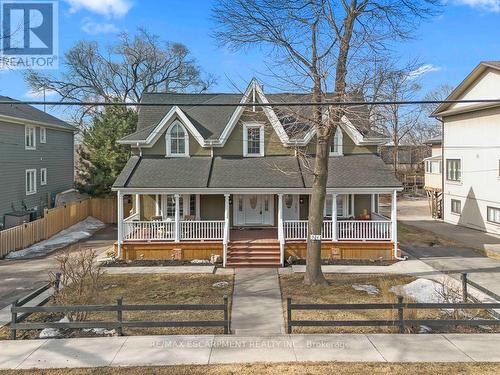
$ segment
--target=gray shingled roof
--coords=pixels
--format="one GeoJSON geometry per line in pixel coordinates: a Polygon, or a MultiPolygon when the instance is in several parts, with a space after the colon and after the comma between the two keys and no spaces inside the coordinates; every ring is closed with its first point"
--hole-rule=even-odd
{"type": "MultiPolygon", "coordinates": [[[[142,98],[142,103],[176,103],[193,124],[204,139],[219,139],[237,106],[227,106],[201,107],[196,105],[203,103],[231,103],[238,104],[241,100],[244,94],[229,94],[225,93],[211,94],[145,93],[142,98]]],[[[172,106],[148,106],[140,107],[138,123],[136,132],[123,138],[122,141],[142,141],[146,139],[167,113],[171,110],[172,106]]],[[[309,117],[310,108],[298,107],[289,108],[281,106],[273,108],[280,119],[290,139],[301,139],[309,129],[309,125],[300,120],[309,117]],[[299,109],[301,115],[296,115],[299,109]]],[[[384,136],[371,130],[368,111],[366,106],[348,107],[348,117],[351,122],[364,136],[378,138],[384,136]]],[[[279,93],[281,94],[264,94],[270,103],[303,102],[311,102],[313,97],[309,94],[279,93]]],[[[327,95],[326,99],[333,99],[333,95],[327,95]]]]}
{"type": "MultiPolygon", "coordinates": [[[[297,158],[290,156],[272,156],[260,158],[222,157],[205,157],[171,158],[147,156],[141,157],[133,156],[129,161],[115,182],[114,188],[271,188],[309,188],[312,184],[312,176],[304,164],[300,166],[297,158]]],[[[400,182],[396,179],[391,171],[377,155],[368,154],[366,155],[353,155],[338,157],[331,157],[329,161],[329,174],[327,188],[334,188],[401,187],[400,182]]]]}
{"type": "Polygon", "coordinates": [[[76,128],[69,124],[55,117],[32,106],[25,104],[23,104],[16,100],[6,96],[0,96],[0,101],[8,101],[13,103],[11,104],[4,104],[0,105],[0,115],[12,117],[19,119],[23,119],[41,123],[52,126],[65,129],[72,130],[76,130],[76,128]]]}

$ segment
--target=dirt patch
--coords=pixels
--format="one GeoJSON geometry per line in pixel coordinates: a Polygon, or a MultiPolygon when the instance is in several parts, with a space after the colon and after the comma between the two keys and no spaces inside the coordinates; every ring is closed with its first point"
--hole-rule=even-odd
{"type": "Polygon", "coordinates": [[[426,246],[430,247],[439,246],[461,246],[461,244],[453,240],[441,237],[434,233],[430,231],[415,227],[404,223],[398,220],[398,240],[402,245],[413,246],[426,246]]]}
{"type": "MultiPolygon", "coordinates": [[[[361,259],[322,259],[322,265],[345,265],[368,266],[388,266],[400,262],[397,260],[373,260],[365,259],[367,260],[361,259]]],[[[306,265],[306,259],[299,259],[293,261],[292,265],[306,265]]]]}
{"type": "MultiPolygon", "coordinates": [[[[98,304],[116,304],[116,299],[123,297],[123,304],[222,304],[224,295],[229,296],[230,302],[233,290],[233,275],[191,274],[174,275],[166,274],[130,275],[107,275],[103,276],[101,297],[94,302],[98,304]],[[212,287],[213,283],[225,281],[229,284],[224,288],[212,287]]],[[[223,320],[223,311],[155,311],[137,312],[123,312],[123,320],[201,320],[223,320]]],[[[155,335],[178,334],[216,334],[223,333],[223,327],[182,328],[124,328],[124,335],[155,335]]],[[[27,321],[57,321],[64,316],[60,314],[33,314],[27,321]]],[[[90,314],[87,320],[116,320],[116,313],[102,312],[90,314]]],[[[18,338],[37,338],[40,331],[19,331],[18,338]]],[[[88,337],[94,335],[91,333],[85,333],[80,330],[74,330],[64,336],[69,337],[88,337]]],[[[0,339],[8,339],[10,331],[6,326],[0,329],[0,339]]]]}
{"type": "MultiPolygon", "coordinates": [[[[280,281],[285,321],[287,320],[286,311],[286,297],[291,297],[293,303],[342,303],[346,304],[361,303],[389,303],[396,302],[396,295],[388,290],[393,286],[407,284],[417,279],[409,276],[386,274],[325,274],[329,285],[323,286],[307,286],[303,284],[303,275],[295,274],[291,275],[280,275],[280,281]],[[367,293],[376,287],[380,293],[367,293]]],[[[292,313],[293,320],[397,320],[397,310],[299,310],[292,313]]],[[[293,333],[398,333],[398,327],[293,327],[293,333]]],[[[405,319],[445,319],[445,312],[438,309],[434,310],[407,310],[405,312],[405,319]]],[[[485,333],[495,331],[496,329],[457,326],[450,326],[441,328],[433,328],[431,332],[485,333]]],[[[421,327],[409,327],[408,332],[419,334],[421,327]]],[[[485,312],[481,312],[481,316],[484,316],[485,312]]]]}
{"type": "Polygon", "coordinates": [[[144,267],[171,266],[213,266],[213,264],[209,262],[197,263],[193,263],[187,260],[148,260],[144,259],[132,260],[124,260],[118,259],[113,261],[107,261],[102,263],[101,266],[106,267],[144,267]]]}
{"type": "Polygon", "coordinates": [[[305,363],[279,364],[246,364],[224,365],[184,366],[138,367],[78,369],[29,370],[0,371],[1,375],[33,374],[42,375],[87,375],[91,374],[108,375],[135,375],[150,374],[165,375],[169,374],[188,375],[208,375],[231,374],[251,375],[256,374],[287,374],[294,375],[305,374],[318,375],[338,373],[343,374],[358,374],[362,373],[399,375],[416,374],[431,374],[435,375],[464,374],[480,375],[487,374],[498,374],[500,370],[500,364],[496,363],[330,363],[323,362],[313,363],[305,363]]]}

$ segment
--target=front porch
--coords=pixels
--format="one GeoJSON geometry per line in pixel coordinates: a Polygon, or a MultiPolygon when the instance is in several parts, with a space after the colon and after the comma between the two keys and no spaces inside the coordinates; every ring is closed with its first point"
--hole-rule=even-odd
{"type": "MultiPolygon", "coordinates": [[[[289,256],[305,257],[308,228],[307,223],[309,195],[299,192],[295,194],[265,193],[242,194],[238,192],[223,194],[175,194],[137,192],[129,195],[134,207],[125,219],[123,213],[123,204],[119,204],[119,219],[117,249],[119,258],[132,259],[138,256],[151,259],[206,259],[215,254],[220,256],[225,266],[251,265],[281,266],[289,256]]],[[[323,229],[320,237],[316,236],[314,240],[322,240],[322,258],[359,259],[392,259],[397,256],[396,190],[375,192],[328,192],[324,213],[323,229]],[[378,212],[379,194],[391,194],[391,217],[385,217],[378,212]]],[[[118,191],[119,202],[123,203],[125,193],[118,191]]]]}

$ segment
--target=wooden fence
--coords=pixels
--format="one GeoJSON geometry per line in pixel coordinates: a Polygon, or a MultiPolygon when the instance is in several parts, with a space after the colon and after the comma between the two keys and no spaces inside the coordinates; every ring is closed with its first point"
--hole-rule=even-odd
{"type": "Polygon", "coordinates": [[[404,315],[404,310],[419,309],[430,309],[434,310],[439,309],[483,309],[488,310],[500,308],[500,303],[404,303],[403,297],[398,297],[398,303],[370,303],[348,304],[302,304],[292,303],[292,298],[287,298],[287,333],[291,334],[294,326],[318,327],[361,326],[394,327],[399,327],[399,333],[405,333],[405,327],[423,325],[433,327],[454,326],[458,325],[471,326],[491,325],[500,326],[500,320],[496,319],[406,319],[404,315]],[[291,313],[295,310],[394,310],[398,312],[398,317],[394,320],[294,320],[291,313]]]}
{"type": "Polygon", "coordinates": [[[50,209],[45,209],[43,217],[34,221],[1,231],[0,232],[0,259],[12,251],[23,249],[43,240],[47,239],[65,229],[91,216],[107,224],[116,224],[117,220],[117,206],[115,197],[109,197],[107,198],[91,198],[81,201],[50,209]]]}
{"type": "Polygon", "coordinates": [[[137,327],[144,328],[167,327],[222,327],[224,330],[224,334],[230,334],[230,329],[229,308],[228,297],[224,295],[222,304],[159,304],[137,305],[124,305],[122,298],[118,299],[116,305],[83,305],[61,306],[36,306],[32,307],[22,306],[16,301],[11,305],[11,311],[12,317],[10,325],[11,339],[15,341],[18,330],[39,330],[47,328],[64,329],[84,329],[95,328],[116,329],[119,336],[123,335],[123,328],[130,328],[137,327]],[[215,311],[213,310],[223,311],[223,320],[193,320],[177,321],[155,320],[123,320],[123,312],[140,311],[215,311]],[[116,312],[116,320],[96,321],[48,322],[21,322],[18,314],[23,312],[23,316],[36,313],[66,313],[69,312],[116,312]]]}

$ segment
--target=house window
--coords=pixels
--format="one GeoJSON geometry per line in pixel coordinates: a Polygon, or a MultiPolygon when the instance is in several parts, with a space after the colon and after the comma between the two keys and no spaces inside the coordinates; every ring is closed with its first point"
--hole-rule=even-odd
{"type": "Polygon", "coordinates": [[[26,195],[31,195],[36,193],[36,169],[30,169],[26,170],[26,195]]]}
{"type": "Polygon", "coordinates": [[[460,182],[461,180],[461,160],[459,159],[447,159],[446,161],[447,173],[447,180],[452,181],[460,182]]]}
{"type": "Polygon", "coordinates": [[[243,152],[244,156],[264,156],[264,126],[259,124],[260,125],[248,125],[244,124],[244,136],[243,138],[244,148],[243,152]]]}
{"type": "Polygon", "coordinates": [[[192,216],[196,216],[196,196],[195,194],[191,194],[189,197],[189,214],[192,216]]]}
{"type": "Polygon", "coordinates": [[[330,147],[330,155],[333,156],[339,156],[343,155],[343,135],[342,130],[338,127],[337,126],[335,134],[332,140],[330,147]]]}
{"type": "Polygon", "coordinates": [[[35,127],[31,126],[25,126],[25,149],[29,150],[33,150],[36,149],[36,132],[35,127]]]}
{"type": "MultiPolygon", "coordinates": [[[[167,199],[166,216],[168,218],[175,218],[175,195],[167,195],[167,199]]],[[[183,206],[183,196],[179,196],[179,217],[181,221],[183,218],[183,211],[184,213],[183,206]]]]}
{"type": "MultiPolygon", "coordinates": [[[[343,194],[341,195],[337,195],[337,217],[345,217],[344,208],[345,206],[344,201],[346,200],[347,196],[343,194]]],[[[325,201],[325,205],[324,214],[325,217],[331,217],[332,215],[332,196],[331,194],[327,194],[325,201]]]]}
{"type": "Polygon", "coordinates": [[[40,143],[46,143],[46,128],[44,127],[40,127],[40,143]]]}
{"type": "Polygon", "coordinates": [[[440,174],[441,172],[441,162],[439,161],[435,161],[431,160],[425,162],[426,169],[426,173],[431,174],[440,174]]]}
{"type": "Polygon", "coordinates": [[[459,200],[451,199],[451,212],[457,214],[461,214],[461,201],[459,200]]]}
{"type": "Polygon", "coordinates": [[[499,224],[500,224],[500,208],[492,207],[488,206],[487,209],[487,221],[492,223],[499,224]]]}
{"type": "Polygon", "coordinates": [[[175,122],[169,129],[166,134],[166,149],[167,156],[188,156],[189,154],[188,149],[189,145],[189,141],[188,134],[184,128],[179,122],[175,122]]]}
{"type": "Polygon", "coordinates": [[[41,168],[40,171],[40,185],[46,185],[47,183],[47,169],[45,168],[41,168]]]}

